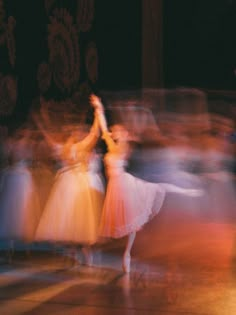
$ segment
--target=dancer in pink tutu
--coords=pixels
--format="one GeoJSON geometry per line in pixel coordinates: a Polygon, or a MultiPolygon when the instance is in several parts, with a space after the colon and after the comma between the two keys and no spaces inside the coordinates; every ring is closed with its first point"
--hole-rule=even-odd
{"type": "Polygon", "coordinates": [[[128,236],[127,242],[123,257],[123,272],[130,273],[130,264],[131,258],[130,254],[135,238],[137,231],[160,211],[167,191],[171,192],[183,194],[190,196],[198,196],[200,192],[194,189],[184,189],[171,184],[160,184],[148,182],[135,177],[125,171],[130,152],[130,142],[132,139],[131,135],[123,125],[113,125],[109,133],[102,103],[96,95],[91,95],[90,100],[96,109],[102,134],[108,148],[108,152],[104,158],[108,183],[103,209],[100,228],[100,233],[102,237],[119,238],[128,236]]]}

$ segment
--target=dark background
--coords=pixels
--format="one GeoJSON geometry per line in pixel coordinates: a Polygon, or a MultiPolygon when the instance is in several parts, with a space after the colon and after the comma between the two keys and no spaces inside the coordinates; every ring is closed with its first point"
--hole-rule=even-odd
{"type": "MultiPolygon", "coordinates": [[[[187,86],[218,90],[234,90],[236,85],[235,69],[236,65],[236,0],[163,0],[163,12],[156,12],[153,16],[157,18],[162,15],[163,23],[162,29],[163,39],[163,80],[161,84],[165,87],[187,86]]],[[[96,43],[98,54],[98,82],[88,83],[92,90],[109,89],[113,90],[142,88],[142,0],[94,0],[95,10],[93,23],[90,30],[79,35],[81,57],[88,40],[92,40],[96,43]]],[[[16,58],[15,67],[11,66],[7,60],[7,51],[4,45],[0,46],[0,73],[5,75],[10,74],[17,78],[18,92],[16,106],[11,114],[1,116],[1,120],[7,121],[13,117],[25,117],[34,99],[38,97],[40,93],[37,83],[37,70],[40,63],[48,58],[47,34],[47,27],[49,19],[45,11],[45,0],[3,0],[6,18],[12,15],[16,21],[15,32],[16,58]]],[[[81,0],[53,0],[54,7],[66,7],[73,17],[77,5],[81,0]]],[[[71,98],[72,92],[65,93],[51,87],[46,97],[56,99],[71,98]]],[[[88,81],[84,67],[84,59],[81,58],[81,74],[79,84],[88,81]]]]}
{"type": "Polygon", "coordinates": [[[235,34],[236,28],[236,0],[182,0],[178,1],[168,0],[163,1],[164,7],[163,17],[164,19],[163,27],[164,39],[164,70],[165,84],[169,86],[182,85],[194,86],[212,89],[235,89],[236,85],[236,77],[234,72],[236,67],[236,38],[235,34]]]}
{"type": "Polygon", "coordinates": [[[96,2],[96,13],[94,27],[99,55],[99,87],[103,89],[119,89],[140,88],[142,80],[141,66],[142,46],[142,2],[139,0],[122,0],[116,1],[100,0],[96,2]]]}
{"type": "MultiPolygon", "coordinates": [[[[219,90],[223,89],[228,90],[236,89],[236,76],[234,72],[236,68],[236,0],[164,0],[162,16],[163,22],[163,74],[165,87],[188,86],[219,90]]],[[[97,0],[96,17],[96,27],[97,43],[99,48],[100,70],[100,85],[105,88],[139,88],[142,83],[142,66],[141,62],[142,50],[142,5],[141,0],[117,1],[97,0]]],[[[154,14],[157,19],[158,14],[154,14]]]]}

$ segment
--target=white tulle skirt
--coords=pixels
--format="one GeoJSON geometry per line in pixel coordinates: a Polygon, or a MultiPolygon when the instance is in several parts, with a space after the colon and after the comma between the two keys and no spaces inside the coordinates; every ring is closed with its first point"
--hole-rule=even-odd
{"type": "Polygon", "coordinates": [[[159,185],[155,183],[150,183],[138,178],[137,178],[126,172],[120,173],[122,174],[111,176],[109,179],[102,215],[100,229],[100,235],[103,237],[119,238],[141,229],[143,225],[156,215],[161,209],[165,196],[165,190],[159,185]]]}
{"type": "Polygon", "coordinates": [[[102,177],[97,173],[82,171],[79,168],[74,167],[70,168],[64,168],[57,173],[55,180],[38,227],[36,235],[36,241],[43,241],[69,243],[92,244],[96,242],[98,237],[98,230],[103,203],[104,195],[104,185],[102,177]]]}
{"type": "Polygon", "coordinates": [[[8,240],[33,241],[38,223],[40,218],[40,209],[38,196],[35,184],[30,171],[24,163],[20,163],[5,170],[2,176],[2,186],[0,198],[0,239],[8,240]]]}

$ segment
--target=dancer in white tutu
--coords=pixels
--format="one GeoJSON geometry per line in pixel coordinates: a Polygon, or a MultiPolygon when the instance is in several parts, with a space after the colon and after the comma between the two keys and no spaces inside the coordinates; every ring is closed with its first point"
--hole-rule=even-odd
{"type": "Polygon", "coordinates": [[[155,215],[159,212],[164,200],[166,192],[174,192],[194,196],[199,196],[199,190],[180,188],[174,185],[168,184],[161,184],[151,183],[137,178],[133,176],[125,171],[130,152],[130,145],[131,135],[123,125],[113,125],[109,133],[104,113],[103,106],[98,96],[92,95],[90,99],[98,114],[100,126],[102,130],[102,135],[108,147],[108,152],[104,158],[108,179],[108,183],[101,220],[100,233],[102,237],[120,238],[125,236],[129,236],[127,242],[123,257],[123,268],[124,272],[130,272],[130,254],[135,238],[137,231],[155,215]]]}
{"type": "Polygon", "coordinates": [[[26,128],[21,128],[16,131],[14,137],[9,138],[8,145],[8,155],[10,162],[9,167],[5,169],[2,179],[2,187],[0,197],[0,239],[11,241],[17,240],[29,243],[34,240],[35,233],[40,217],[40,209],[38,196],[33,178],[29,168],[29,164],[32,157],[32,152],[31,131],[26,128]]]}
{"type": "Polygon", "coordinates": [[[49,135],[38,122],[40,128],[50,143],[57,148],[57,152],[63,162],[63,167],[58,170],[52,189],[39,224],[36,235],[36,241],[46,241],[64,244],[74,247],[78,244],[84,246],[82,247],[86,262],[89,266],[92,262],[92,254],[90,248],[97,240],[98,236],[98,230],[103,202],[104,196],[104,184],[98,168],[99,163],[99,159],[94,150],[100,134],[98,120],[95,114],[93,125],[88,133],[80,130],[78,126],[76,131],[72,133],[66,143],[59,145],[53,142],[49,135]]]}

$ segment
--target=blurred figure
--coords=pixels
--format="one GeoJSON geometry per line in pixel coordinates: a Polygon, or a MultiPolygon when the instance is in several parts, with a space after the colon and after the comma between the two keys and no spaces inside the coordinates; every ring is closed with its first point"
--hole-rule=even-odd
{"type": "Polygon", "coordinates": [[[2,179],[2,188],[0,196],[0,239],[11,241],[17,240],[29,243],[33,241],[40,216],[40,209],[38,196],[34,181],[31,173],[29,167],[32,157],[32,147],[31,132],[26,126],[17,130],[13,136],[8,138],[7,145],[9,165],[4,171],[2,179]]]}
{"type": "MultiPolygon", "coordinates": [[[[160,127],[165,136],[165,143],[158,151],[156,161],[156,167],[154,170],[155,182],[162,182],[176,185],[183,188],[190,189],[204,189],[199,175],[194,170],[195,164],[198,158],[198,153],[193,146],[192,139],[188,137],[185,124],[183,120],[185,116],[182,114],[175,114],[171,118],[171,120],[166,124],[164,132],[162,127],[160,127]]],[[[200,209],[200,200],[198,199],[193,200],[187,196],[173,194],[166,199],[165,207],[166,215],[175,220],[179,220],[183,221],[196,217],[200,209]]]]}
{"type": "Polygon", "coordinates": [[[128,235],[128,238],[123,257],[123,269],[125,273],[130,273],[130,262],[131,258],[130,254],[135,238],[137,231],[155,215],[160,211],[166,194],[166,192],[175,192],[192,196],[196,196],[200,193],[196,190],[186,190],[170,184],[156,184],[141,180],[133,176],[125,171],[128,159],[131,152],[131,142],[135,140],[124,126],[119,124],[113,125],[110,132],[109,132],[104,114],[103,106],[98,96],[92,95],[90,99],[98,114],[101,131],[108,148],[108,152],[104,158],[106,169],[106,173],[108,177],[108,182],[101,221],[101,226],[100,233],[102,237],[120,238],[128,235]]]}
{"type": "Polygon", "coordinates": [[[60,160],[62,165],[57,172],[53,185],[37,230],[36,237],[36,241],[48,241],[53,243],[57,243],[69,246],[69,255],[72,255],[75,260],[77,259],[77,250],[75,249],[77,245],[83,245],[82,250],[85,257],[86,264],[92,265],[92,253],[90,247],[98,240],[98,229],[103,202],[104,192],[104,185],[102,177],[100,173],[100,157],[95,152],[95,148],[100,134],[98,120],[95,114],[93,125],[88,133],[79,126],[71,131],[69,137],[65,142],[58,143],[52,138],[51,134],[44,129],[38,117],[36,120],[38,125],[52,149],[57,152],[57,156],[60,160]]]}
{"type": "Polygon", "coordinates": [[[215,121],[216,116],[212,114],[210,115],[211,123],[210,128],[202,134],[201,143],[202,147],[201,158],[201,174],[205,187],[206,193],[203,199],[203,204],[205,217],[212,222],[223,222],[230,223],[231,221],[236,219],[236,207],[235,184],[233,176],[233,169],[232,169],[234,157],[233,156],[233,146],[230,140],[230,135],[232,132],[232,126],[229,119],[227,124],[225,118],[217,117],[218,122],[215,121]]]}

